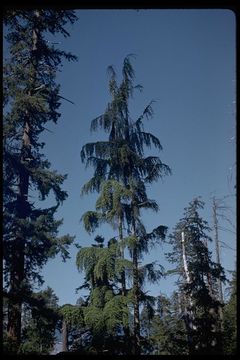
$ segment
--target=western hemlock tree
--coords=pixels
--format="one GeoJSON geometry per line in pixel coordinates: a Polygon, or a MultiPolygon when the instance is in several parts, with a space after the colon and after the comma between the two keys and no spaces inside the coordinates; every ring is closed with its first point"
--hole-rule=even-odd
{"type": "MultiPolygon", "coordinates": [[[[147,298],[143,290],[144,281],[147,279],[148,281],[153,283],[159,280],[162,275],[163,268],[155,269],[154,263],[147,264],[143,266],[139,266],[139,262],[143,259],[143,254],[149,252],[149,248],[155,245],[156,241],[165,239],[167,227],[161,225],[154,229],[151,233],[147,233],[146,229],[141,220],[141,215],[140,210],[146,208],[155,209],[156,205],[155,201],[148,199],[142,182],[132,182],[130,186],[131,192],[130,210],[129,214],[131,220],[130,235],[124,239],[129,250],[133,265],[132,278],[132,282],[133,286],[132,290],[134,313],[134,354],[141,354],[141,346],[140,323],[139,308],[141,303],[146,303],[147,298]]],[[[147,302],[150,306],[151,303],[147,302]]]]}
{"type": "Polygon", "coordinates": [[[82,248],[77,255],[77,266],[79,270],[85,270],[85,287],[87,283],[90,290],[90,294],[87,305],[84,309],[84,319],[86,327],[90,329],[92,337],[91,344],[93,350],[99,352],[111,350],[114,355],[121,344],[121,336],[115,336],[121,332],[121,328],[125,326],[128,322],[128,311],[126,306],[127,299],[121,293],[117,285],[119,281],[117,267],[117,243],[115,239],[111,239],[108,243],[107,247],[103,247],[103,238],[98,236],[94,239],[100,244],[95,246],[82,248]],[[115,351],[113,346],[114,341],[115,351]]]}
{"type": "Polygon", "coordinates": [[[190,202],[189,206],[185,209],[184,216],[176,226],[172,235],[170,235],[170,243],[173,247],[173,252],[168,255],[169,259],[177,265],[176,272],[181,275],[182,282],[180,286],[181,301],[181,305],[188,335],[189,350],[190,354],[195,353],[221,353],[221,329],[219,320],[219,308],[221,305],[217,298],[217,293],[213,293],[219,278],[223,282],[225,279],[224,271],[220,264],[213,262],[211,258],[211,252],[208,250],[207,241],[212,241],[208,234],[210,230],[207,222],[200,217],[199,212],[204,206],[204,202],[199,198],[195,198],[190,202]],[[211,288],[208,280],[211,279],[211,288]]]}
{"type": "Polygon", "coordinates": [[[74,240],[68,235],[57,238],[58,228],[62,220],[54,220],[54,214],[58,207],[67,196],[66,192],[60,188],[66,176],[58,174],[55,170],[50,170],[50,164],[41,151],[44,145],[39,139],[49,121],[57,122],[60,115],[58,111],[60,104],[60,86],[55,82],[56,72],[61,64],[62,59],[76,60],[75,56],[62,50],[57,49],[46,39],[46,35],[59,33],[66,37],[70,34],[64,29],[67,23],[74,23],[76,17],[73,11],[67,10],[16,10],[12,9],[5,11],[4,20],[6,27],[6,39],[9,46],[9,60],[4,63],[4,103],[3,134],[3,173],[4,177],[3,190],[4,232],[3,244],[4,256],[4,271],[6,290],[6,295],[8,299],[8,336],[19,344],[21,340],[21,313],[22,303],[29,298],[32,283],[37,281],[42,282],[39,271],[49,258],[60,252],[65,259],[68,255],[67,247],[74,240]],[[57,203],[49,208],[36,207],[31,198],[31,191],[38,191],[40,200],[45,200],[51,191],[54,195],[57,203]]]}
{"type": "MultiPolygon", "coordinates": [[[[83,146],[81,153],[82,161],[86,162],[86,166],[92,165],[95,169],[93,177],[84,185],[82,192],[86,193],[94,191],[101,191],[101,186],[105,180],[116,180],[123,189],[129,193],[128,199],[125,203],[119,198],[115,208],[108,209],[109,212],[113,211],[117,221],[120,242],[129,248],[133,263],[134,333],[135,353],[140,354],[140,332],[139,315],[140,293],[139,257],[148,250],[147,241],[165,237],[166,227],[160,226],[151,233],[147,235],[146,230],[140,220],[140,211],[145,208],[158,210],[157,202],[147,198],[145,183],[150,183],[165,175],[171,174],[168,166],[162,163],[158,156],[144,157],[144,148],[153,146],[160,150],[162,149],[159,139],[150,133],[144,131],[143,120],[153,117],[152,100],[136,120],[131,119],[129,112],[129,102],[135,88],[142,89],[140,85],[134,86],[134,71],[128,55],[124,60],[122,73],[123,79],[120,85],[117,84],[115,70],[111,65],[108,69],[110,74],[109,88],[112,100],[108,105],[105,113],[92,121],[90,130],[104,129],[108,134],[108,140],[89,143],[83,146]],[[123,235],[124,226],[126,230],[123,235]]],[[[94,212],[89,212],[88,214],[91,225],[97,227],[102,216],[95,216],[94,212]]],[[[122,273],[122,293],[125,289],[125,272],[123,268],[122,273]]],[[[114,190],[109,192],[110,200],[117,192],[116,185],[114,190]]],[[[122,247],[122,258],[124,255],[124,247],[122,247]]]]}
{"type": "Polygon", "coordinates": [[[237,282],[236,271],[234,271],[232,275],[232,279],[230,285],[230,297],[226,304],[224,308],[223,317],[223,345],[224,353],[230,355],[238,354],[237,353],[237,282]]]}
{"type": "MultiPolygon", "coordinates": [[[[126,188],[115,180],[106,180],[102,186],[100,195],[96,202],[96,211],[88,211],[83,215],[83,219],[86,230],[91,234],[101,222],[109,222],[113,227],[118,228],[118,217],[121,213],[123,219],[130,223],[133,216],[141,227],[141,241],[139,241],[140,256],[142,252],[148,250],[147,242],[149,246],[158,238],[164,237],[165,228],[160,226],[151,233],[147,233],[139,218],[136,217],[136,209],[133,215],[131,209],[132,191],[126,188]]],[[[111,239],[108,251],[101,248],[84,248],[79,251],[77,258],[77,263],[83,271],[84,265],[86,274],[90,275],[92,286],[98,287],[102,285],[102,281],[97,280],[96,276],[102,278],[105,284],[109,280],[114,284],[115,294],[119,281],[122,285],[123,268],[127,273],[129,278],[133,280],[134,276],[134,263],[122,257],[122,250],[127,246],[131,255],[136,245],[136,238],[131,235],[117,240],[111,239]]],[[[121,294],[126,297],[126,300],[122,299],[125,304],[135,303],[136,293],[136,284],[138,287],[138,301],[142,303],[150,309],[152,300],[150,296],[148,296],[141,290],[143,283],[147,280],[151,282],[157,281],[162,274],[162,270],[156,270],[154,262],[143,266],[138,266],[137,282],[135,284],[135,289],[130,290],[122,287],[121,294]]],[[[124,321],[125,342],[129,340],[129,334],[126,333],[127,325],[124,321]]]]}
{"type": "Polygon", "coordinates": [[[186,332],[184,324],[181,320],[182,312],[179,306],[179,294],[175,291],[170,298],[169,298],[164,295],[160,295],[156,297],[157,302],[157,306],[154,312],[153,318],[151,319],[149,327],[149,333],[150,343],[152,346],[152,355],[188,355],[187,346],[187,341],[186,332]]]}
{"type": "Polygon", "coordinates": [[[26,311],[29,311],[31,315],[29,319],[23,327],[22,334],[22,343],[19,352],[26,354],[49,354],[53,348],[55,340],[55,332],[59,321],[58,306],[58,299],[51,288],[49,286],[47,289],[33,294],[31,298],[31,303],[28,304],[26,311]]]}
{"type": "Polygon", "coordinates": [[[67,304],[64,304],[59,310],[60,316],[61,314],[62,332],[62,351],[65,352],[69,351],[69,345],[73,346],[73,340],[70,342],[69,340],[70,334],[72,338],[74,333],[85,326],[84,325],[83,306],[67,304]]]}

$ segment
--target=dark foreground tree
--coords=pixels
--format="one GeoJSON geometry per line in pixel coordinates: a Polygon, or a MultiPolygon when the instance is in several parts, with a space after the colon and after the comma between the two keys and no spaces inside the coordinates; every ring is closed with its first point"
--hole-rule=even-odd
{"type": "MultiPolygon", "coordinates": [[[[68,352],[69,350],[74,351],[74,347],[76,347],[76,340],[80,340],[78,339],[81,338],[82,329],[84,328],[84,324],[83,307],[80,305],[76,305],[66,304],[61,307],[59,311],[61,318],[62,343],[62,352],[68,352]]],[[[80,344],[81,346],[81,341],[80,344]]]]}
{"type": "Polygon", "coordinates": [[[21,343],[21,325],[22,303],[30,301],[32,288],[32,284],[37,281],[41,284],[42,280],[39,272],[48,259],[60,252],[65,260],[68,255],[67,247],[73,241],[69,235],[57,237],[58,229],[63,220],[55,220],[54,215],[58,207],[67,197],[67,193],[60,188],[66,176],[58,174],[55,170],[50,170],[50,164],[41,151],[45,144],[39,140],[48,122],[57,123],[60,114],[58,110],[60,103],[60,86],[55,82],[56,73],[63,59],[76,60],[76,57],[54,47],[47,37],[59,33],[66,37],[70,35],[65,29],[66,23],[73,23],[76,19],[74,12],[69,10],[18,10],[10,9],[5,12],[4,17],[7,44],[9,48],[9,58],[4,64],[4,107],[3,130],[3,173],[4,177],[3,190],[4,234],[3,240],[5,295],[8,300],[8,318],[7,331],[9,340],[16,342],[16,349],[21,343]],[[56,202],[52,207],[43,208],[34,201],[35,191],[39,194],[39,200],[44,200],[51,193],[55,196],[56,202]]]}
{"type": "MultiPolygon", "coordinates": [[[[55,341],[55,333],[60,319],[58,311],[58,299],[51,288],[49,287],[46,289],[36,293],[32,293],[28,303],[23,303],[22,310],[22,329],[21,344],[18,350],[18,353],[23,354],[49,354],[53,348],[55,341]]],[[[7,337],[7,333],[4,331],[3,345],[5,352],[13,354],[15,349],[17,352],[16,344],[7,337]]]]}
{"type": "Polygon", "coordinates": [[[182,317],[182,313],[179,302],[179,296],[178,292],[174,292],[170,298],[169,298],[164,295],[159,295],[157,298],[157,306],[155,310],[152,318],[149,322],[148,327],[149,338],[151,346],[151,355],[187,355],[188,353],[187,336],[185,327],[183,321],[181,321],[182,317]]]}
{"type": "Polygon", "coordinates": [[[20,353],[29,354],[34,354],[46,355],[50,353],[54,346],[55,340],[55,334],[58,324],[59,320],[58,305],[58,299],[51,288],[48,287],[46,290],[35,293],[32,296],[31,303],[26,305],[25,314],[26,320],[22,327],[22,343],[20,347],[20,353]]]}
{"type": "Polygon", "coordinates": [[[230,296],[224,308],[223,317],[223,347],[224,353],[229,355],[233,355],[237,354],[237,284],[236,271],[234,271],[232,275],[232,279],[230,285],[230,296]]]}
{"type": "Polygon", "coordinates": [[[212,255],[208,248],[208,241],[212,241],[208,234],[210,230],[207,222],[200,217],[199,212],[204,207],[204,203],[199,198],[195,198],[190,202],[189,206],[185,209],[184,216],[176,226],[173,233],[170,237],[170,243],[173,247],[173,252],[168,254],[171,261],[176,264],[175,272],[180,275],[181,279],[179,286],[180,305],[182,310],[182,319],[184,320],[188,336],[189,354],[197,354],[211,353],[220,354],[222,351],[222,341],[220,311],[219,310],[222,305],[218,300],[217,293],[217,285],[219,280],[225,281],[224,271],[220,264],[215,263],[212,259],[212,255]]]}

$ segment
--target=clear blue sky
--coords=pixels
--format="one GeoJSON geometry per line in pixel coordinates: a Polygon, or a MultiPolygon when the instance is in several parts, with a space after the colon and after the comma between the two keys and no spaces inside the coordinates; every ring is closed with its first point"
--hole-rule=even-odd
{"type": "MultiPolygon", "coordinates": [[[[57,126],[51,124],[48,128],[54,133],[46,132],[43,138],[46,142],[45,152],[53,167],[61,173],[68,173],[68,178],[63,185],[70,195],[56,215],[64,218],[64,223],[60,230],[60,234],[69,233],[76,236],[75,241],[82,246],[90,246],[94,237],[86,233],[80,220],[83,213],[88,210],[94,210],[96,196],[80,197],[81,186],[93,175],[93,169],[86,170],[80,159],[80,150],[85,143],[99,139],[99,134],[90,134],[90,123],[93,118],[103,113],[110,98],[108,92],[108,79],[106,71],[108,65],[114,65],[120,82],[123,58],[130,53],[138,55],[133,62],[136,75],[136,84],[140,83],[144,88],[142,93],[136,92],[130,106],[132,117],[139,115],[152,98],[157,100],[154,106],[154,118],[146,124],[145,128],[158,136],[164,148],[159,157],[172,168],[172,175],[149,188],[149,196],[159,202],[160,210],[158,214],[147,212],[142,216],[148,229],[162,224],[169,226],[169,234],[183,214],[183,210],[195,196],[200,196],[207,203],[202,215],[211,224],[210,196],[214,195],[220,197],[234,193],[235,177],[235,102],[236,98],[235,29],[235,18],[233,12],[226,10],[135,10],[78,10],[79,21],[72,26],[68,26],[72,37],[65,39],[56,38],[62,42],[58,46],[77,55],[80,60],[76,63],[63,62],[63,68],[57,79],[61,85],[61,94],[75,103],[75,106],[63,100],[60,110],[62,115],[57,126]]],[[[42,271],[45,281],[44,287],[51,286],[59,298],[59,304],[70,303],[75,304],[81,293],[76,294],[75,289],[83,283],[83,276],[77,270],[75,263],[77,250],[73,245],[70,250],[71,258],[64,264],[59,257],[49,261],[42,271]]],[[[171,294],[174,289],[174,280],[169,277],[156,285],[148,288],[154,296],[161,293],[171,294]]],[[[164,252],[169,250],[164,246],[153,249],[146,258],[146,262],[156,260],[168,269],[172,267],[164,259],[164,252]]],[[[229,271],[235,267],[235,251],[222,248],[222,263],[229,271]]],[[[235,235],[221,231],[221,239],[235,248],[235,235]]],[[[112,233],[110,227],[105,226],[95,234],[101,234],[108,240],[112,233]]],[[[227,201],[235,212],[235,201],[233,197],[227,201]]],[[[158,155],[154,149],[152,154],[158,155]]]]}

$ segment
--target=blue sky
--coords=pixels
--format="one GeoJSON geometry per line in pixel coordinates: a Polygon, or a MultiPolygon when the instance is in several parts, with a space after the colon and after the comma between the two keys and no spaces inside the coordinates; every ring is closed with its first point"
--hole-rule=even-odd
{"type": "MultiPolygon", "coordinates": [[[[157,214],[147,212],[143,214],[143,219],[148,229],[162,224],[169,227],[169,233],[183,215],[183,210],[195,196],[201,196],[206,203],[205,209],[201,214],[211,224],[211,205],[210,198],[213,194],[219,197],[234,194],[235,176],[235,102],[236,98],[235,29],[235,15],[229,10],[77,10],[78,22],[68,28],[71,35],[68,39],[58,37],[54,40],[62,43],[57,46],[80,57],[77,63],[63,62],[62,72],[58,74],[57,80],[61,85],[61,95],[73,101],[75,106],[64,100],[60,109],[62,115],[57,125],[49,125],[48,129],[52,131],[44,134],[43,138],[46,143],[45,154],[52,163],[52,167],[68,177],[64,184],[69,196],[57,213],[58,218],[64,217],[64,223],[60,229],[60,235],[68,233],[76,236],[75,241],[82,246],[90,246],[94,237],[86,233],[80,219],[85,210],[94,210],[96,195],[80,197],[81,186],[93,175],[93,169],[86,169],[80,158],[80,150],[85,143],[106,138],[104,134],[90,133],[90,121],[104,111],[109,100],[107,66],[114,65],[120,82],[123,58],[130,53],[136,54],[136,58],[132,60],[136,75],[136,83],[144,86],[143,93],[136,92],[130,106],[132,118],[138,116],[152,99],[157,100],[154,104],[154,118],[145,124],[145,129],[150,131],[160,139],[163,149],[159,154],[153,149],[151,154],[160,156],[161,160],[171,167],[172,175],[165,178],[149,188],[149,197],[158,201],[161,211],[157,214]]],[[[44,287],[51,286],[59,298],[60,305],[67,303],[75,304],[81,293],[76,294],[75,289],[83,283],[83,276],[77,270],[75,263],[77,250],[73,245],[70,249],[71,259],[64,264],[59,257],[49,261],[42,271],[45,281],[44,287]]],[[[161,293],[171,294],[174,289],[174,279],[168,277],[157,285],[145,287],[154,295],[161,293]]],[[[157,260],[167,269],[171,268],[163,254],[169,250],[167,245],[153,249],[146,258],[146,262],[157,260]]],[[[229,270],[235,269],[235,251],[223,247],[222,252],[223,265],[229,270]]],[[[228,232],[221,232],[221,239],[235,249],[235,235],[228,232]]],[[[104,226],[95,233],[100,234],[108,239],[113,233],[110,227],[104,226]]],[[[235,197],[229,196],[228,203],[235,213],[235,197]]],[[[231,219],[235,220],[235,216],[230,214],[231,219]]]]}

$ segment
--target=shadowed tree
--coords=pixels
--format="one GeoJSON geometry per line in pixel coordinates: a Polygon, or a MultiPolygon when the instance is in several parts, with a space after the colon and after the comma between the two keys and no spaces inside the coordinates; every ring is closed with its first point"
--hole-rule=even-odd
{"type": "Polygon", "coordinates": [[[55,340],[55,332],[59,321],[58,306],[58,299],[51,288],[49,286],[47,289],[33,294],[31,301],[31,303],[27,305],[28,310],[31,314],[30,318],[23,327],[22,336],[22,343],[20,349],[20,353],[27,354],[34,354],[46,355],[50,353],[53,348],[55,340]]]}
{"type": "Polygon", "coordinates": [[[179,294],[175,291],[170,298],[169,298],[164,295],[160,295],[156,297],[157,302],[157,306],[154,310],[153,314],[149,318],[148,324],[149,340],[151,347],[150,347],[152,355],[188,355],[187,345],[187,341],[186,332],[184,325],[185,324],[181,321],[182,313],[179,307],[179,294]]]}
{"type": "Polygon", "coordinates": [[[82,304],[82,306],[77,305],[65,304],[60,308],[59,312],[61,317],[62,329],[62,351],[64,352],[68,352],[69,350],[69,337],[76,329],[80,329],[84,327],[84,321],[83,310],[84,304],[82,304]]]}
{"type": "Polygon", "coordinates": [[[188,335],[189,353],[221,353],[222,349],[221,330],[219,319],[219,308],[221,305],[217,299],[217,293],[214,291],[219,280],[224,281],[226,280],[222,266],[212,261],[211,252],[208,250],[207,241],[212,241],[208,233],[210,229],[207,222],[200,217],[199,212],[204,206],[204,202],[199,198],[195,198],[190,202],[189,206],[185,208],[184,216],[176,226],[173,233],[170,236],[170,243],[173,247],[173,251],[167,255],[169,260],[176,264],[175,272],[179,274],[182,280],[179,288],[181,301],[181,305],[188,335]],[[211,284],[208,283],[211,278],[211,284]]]}
{"type": "Polygon", "coordinates": [[[232,279],[230,283],[230,297],[226,304],[224,308],[223,319],[223,345],[224,353],[230,355],[238,354],[237,353],[237,284],[236,271],[234,271],[232,275],[232,279]]]}
{"type": "Polygon", "coordinates": [[[74,23],[76,17],[73,11],[67,10],[19,10],[9,9],[4,14],[4,20],[6,27],[6,39],[9,46],[9,60],[4,63],[4,105],[3,132],[3,173],[4,177],[3,190],[4,232],[3,242],[4,258],[4,273],[6,289],[6,295],[8,299],[8,322],[7,331],[10,339],[16,341],[18,347],[21,340],[21,315],[22,303],[28,299],[31,292],[31,284],[37,281],[42,282],[39,271],[49,258],[60,252],[65,260],[68,255],[67,247],[74,240],[69,235],[57,237],[58,227],[62,224],[62,220],[55,220],[54,215],[59,205],[66,199],[67,195],[61,188],[66,175],[61,175],[50,169],[50,164],[41,151],[45,144],[39,140],[49,121],[57,123],[60,114],[58,110],[60,103],[60,87],[55,81],[56,73],[61,64],[62,59],[76,60],[76,56],[56,48],[45,38],[47,34],[53,35],[59,33],[66,37],[70,35],[65,29],[66,23],[74,23]],[[55,197],[57,204],[48,208],[37,207],[33,199],[36,190],[39,195],[39,200],[45,200],[51,192],[55,197]]]}

